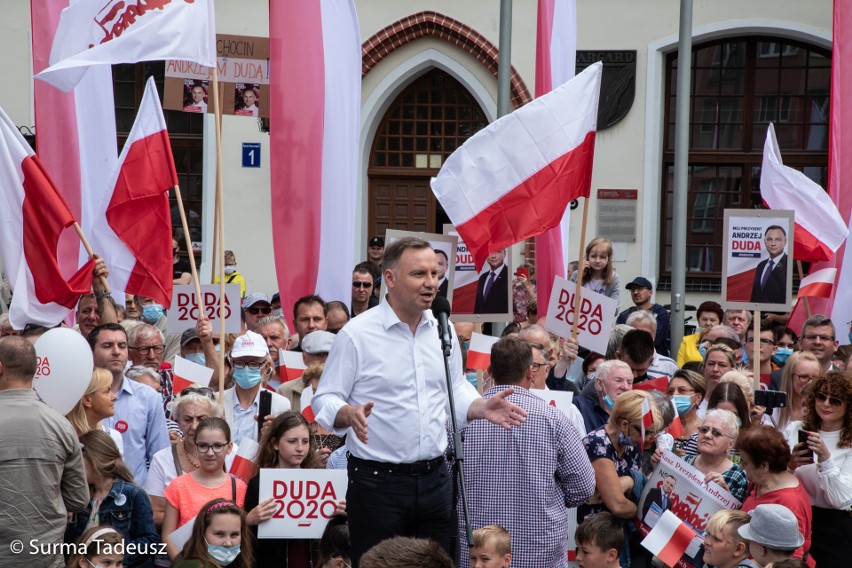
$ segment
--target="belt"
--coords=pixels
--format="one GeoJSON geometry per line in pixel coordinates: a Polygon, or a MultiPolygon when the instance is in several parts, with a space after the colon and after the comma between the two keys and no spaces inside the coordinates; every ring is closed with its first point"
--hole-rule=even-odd
{"type": "Polygon", "coordinates": [[[428,460],[424,460],[411,463],[403,463],[399,464],[366,460],[350,455],[348,463],[361,467],[378,471],[386,471],[392,473],[406,475],[421,475],[432,471],[444,465],[445,460],[444,455],[428,460]]]}

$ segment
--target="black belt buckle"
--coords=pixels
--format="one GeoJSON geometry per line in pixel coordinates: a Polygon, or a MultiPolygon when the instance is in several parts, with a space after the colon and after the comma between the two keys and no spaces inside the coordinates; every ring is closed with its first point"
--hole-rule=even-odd
{"type": "Polygon", "coordinates": [[[428,473],[440,466],[444,459],[443,456],[439,456],[439,457],[410,464],[399,464],[402,466],[410,465],[410,469],[409,474],[414,476],[421,475],[428,473]]]}

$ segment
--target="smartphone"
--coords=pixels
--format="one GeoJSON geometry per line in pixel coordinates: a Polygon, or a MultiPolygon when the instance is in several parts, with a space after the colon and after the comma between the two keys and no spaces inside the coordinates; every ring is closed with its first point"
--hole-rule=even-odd
{"type": "Polygon", "coordinates": [[[756,405],[765,407],[768,411],[772,409],[786,406],[787,397],[787,393],[783,391],[765,390],[757,390],[754,394],[754,400],[756,405]]]}
{"type": "Polygon", "coordinates": [[[530,278],[530,273],[529,268],[525,267],[521,267],[517,269],[516,276],[524,276],[528,281],[530,278]]]}
{"type": "Polygon", "coordinates": [[[261,431],[266,417],[271,413],[272,393],[266,389],[262,389],[260,393],[258,408],[258,419],[257,423],[258,429],[258,440],[261,440],[261,431]]]}
{"type": "MultiPolygon", "coordinates": [[[[802,449],[807,449],[807,445],[808,437],[809,432],[804,430],[798,430],[798,442],[800,446],[801,444],[802,449]]],[[[810,452],[810,461],[813,462],[815,458],[814,452],[810,452]]]]}

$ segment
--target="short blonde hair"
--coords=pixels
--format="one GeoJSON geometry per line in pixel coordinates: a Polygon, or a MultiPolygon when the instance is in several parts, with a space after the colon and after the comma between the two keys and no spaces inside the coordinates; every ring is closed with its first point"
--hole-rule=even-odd
{"type": "Polygon", "coordinates": [[[224,255],[224,261],[226,264],[230,263],[232,264],[236,264],[236,261],[235,256],[232,250],[225,250],[224,255]]]}
{"type": "Polygon", "coordinates": [[[707,520],[706,531],[719,536],[722,532],[724,527],[730,524],[732,525],[732,533],[735,542],[746,541],[739,535],[738,528],[750,522],[750,517],[748,513],[740,510],[723,509],[716,512],[707,520]]]}
{"type": "Polygon", "coordinates": [[[473,531],[473,537],[472,548],[482,548],[490,541],[494,546],[495,552],[499,555],[511,554],[511,539],[510,535],[506,529],[499,525],[489,525],[473,531]]]}
{"type": "Polygon", "coordinates": [[[664,421],[652,397],[647,392],[639,390],[632,390],[620,394],[616,397],[615,402],[609,418],[609,424],[616,427],[620,421],[627,420],[630,425],[641,429],[642,417],[642,407],[643,401],[647,399],[650,403],[653,420],[652,430],[658,432],[663,428],[664,421]]]}
{"type": "Polygon", "coordinates": [[[726,372],[720,379],[720,384],[722,383],[731,382],[737,384],[742,390],[749,405],[754,405],[754,392],[752,380],[754,376],[752,372],[741,368],[726,372]]]}

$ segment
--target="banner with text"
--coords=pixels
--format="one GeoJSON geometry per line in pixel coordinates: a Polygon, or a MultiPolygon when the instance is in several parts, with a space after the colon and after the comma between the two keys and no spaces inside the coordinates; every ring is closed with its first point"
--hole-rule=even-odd
{"type": "MultiPolygon", "coordinates": [[[[577,340],[580,346],[599,353],[606,353],[611,330],[613,326],[618,305],[617,301],[603,295],[584,288],[581,293],[581,304],[577,330],[577,340]]],[[[562,277],[557,276],[554,281],[547,312],[548,316],[545,321],[545,328],[561,337],[566,338],[571,336],[574,320],[575,293],[576,289],[575,284],[562,277]]]]}
{"type": "Polygon", "coordinates": [[[259,481],[259,503],[272,497],[275,501],[276,508],[272,518],[258,525],[258,538],[315,539],[320,538],[330,517],[334,514],[339,501],[345,499],[347,484],[347,474],[345,470],[287,469],[261,469],[259,481]]]}
{"type": "MultiPolygon", "coordinates": [[[[175,285],[173,289],[172,306],[167,313],[167,334],[179,334],[188,329],[194,328],[199,318],[198,304],[196,296],[194,285],[175,285]]],[[[225,333],[241,333],[240,305],[240,286],[236,284],[225,284],[225,333]]],[[[219,319],[217,315],[219,310],[220,300],[219,292],[220,288],[219,284],[209,284],[200,286],[202,295],[204,310],[204,316],[212,323],[214,334],[219,332],[219,319]]]]}

